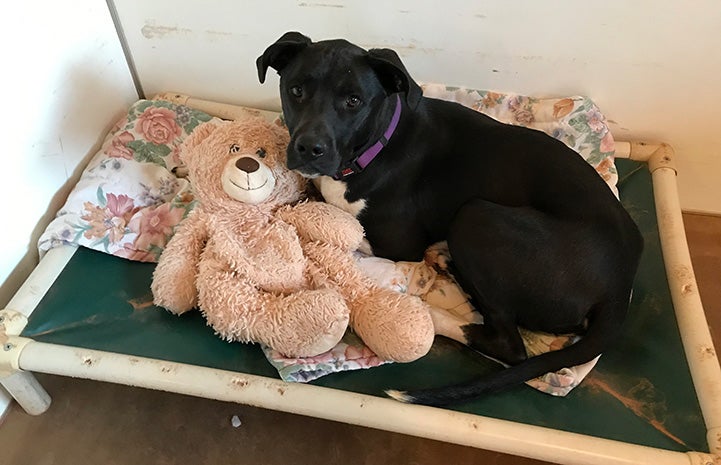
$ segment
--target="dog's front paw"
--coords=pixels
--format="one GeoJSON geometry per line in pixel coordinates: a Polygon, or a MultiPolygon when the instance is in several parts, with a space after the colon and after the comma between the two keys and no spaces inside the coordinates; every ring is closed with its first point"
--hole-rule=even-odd
{"type": "Polygon", "coordinates": [[[451,261],[451,256],[448,247],[447,242],[443,241],[434,244],[427,248],[424,255],[424,259],[425,263],[440,272],[447,272],[451,261]]]}

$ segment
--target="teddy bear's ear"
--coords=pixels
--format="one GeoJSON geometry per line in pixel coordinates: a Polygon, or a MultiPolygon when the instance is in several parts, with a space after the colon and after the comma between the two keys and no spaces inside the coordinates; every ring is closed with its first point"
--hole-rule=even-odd
{"type": "Polygon", "coordinates": [[[270,126],[272,132],[274,133],[275,137],[274,139],[277,146],[278,152],[284,153],[290,141],[290,136],[287,128],[278,124],[272,123],[270,126]]]}
{"type": "Polygon", "coordinates": [[[211,119],[211,121],[203,123],[196,127],[183,143],[180,149],[180,158],[186,163],[188,162],[185,158],[189,152],[212,134],[221,125],[216,121],[211,119]]]}

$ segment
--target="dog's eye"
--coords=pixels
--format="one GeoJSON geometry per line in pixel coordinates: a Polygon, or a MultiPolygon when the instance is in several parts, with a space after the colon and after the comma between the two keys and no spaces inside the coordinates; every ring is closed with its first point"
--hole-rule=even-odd
{"type": "Polygon", "coordinates": [[[303,95],[303,89],[299,86],[296,85],[291,87],[290,90],[291,95],[297,98],[301,98],[303,95]]]}
{"type": "Polygon", "coordinates": [[[256,155],[260,158],[264,158],[266,157],[266,153],[265,149],[261,148],[256,151],[256,155]]]}
{"type": "Polygon", "coordinates": [[[230,153],[236,153],[240,151],[240,146],[236,144],[232,144],[230,148],[230,153]]]}
{"type": "Polygon", "coordinates": [[[361,100],[358,96],[354,95],[352,95],[347,98],[345,103],[348,108],[355,108],[361,104],[361,100]]]}

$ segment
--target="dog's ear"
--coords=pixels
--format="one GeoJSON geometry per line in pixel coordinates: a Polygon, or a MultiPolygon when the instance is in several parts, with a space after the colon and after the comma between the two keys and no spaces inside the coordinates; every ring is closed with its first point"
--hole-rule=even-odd
{"type": "Polygon", "coordinates": [[[396,52],[390,49],[370,49],[368,52],[368,59],[371,67],[375,72],[384,88],[390,93],[402,92],[406,94],[406,101],[411,108],[415,108],[419,102],[422,96],[422,91],[420,87],[411,77],[396,52]]]}
{"type": "Polygon", "coordinates": [[[264,83],[268,66],[272,67],[279,73],[298,53],[312,43],[311,39],[298,32],[287,32],[282,36],[273,44],[268,47],[262,55],[257,58],[256,63],[260,83],[264,83]]]}

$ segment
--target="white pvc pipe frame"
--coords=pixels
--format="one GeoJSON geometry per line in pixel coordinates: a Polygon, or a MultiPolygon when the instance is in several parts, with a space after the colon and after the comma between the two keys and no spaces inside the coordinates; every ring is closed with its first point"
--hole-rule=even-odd
{"type": "MultiPolygon", "coordinates": [[[[249,405],[354,424],[553,462],[580,465],[644,464],[653,465],[689,464],[694,465],[721,465],[721,372],[699,295],[688,250],[678,197],[672,147],[665,144],[616,142],[616,157],[648,162],[652,175],[662,249],[676,315],[690,369],[707,428],[710,454],[695,452],[681,453],[431,407],[402,404],[393,400],[344,391],[240,373],[86,349],[37,342],[17,336],[25,325],[26,319],[73,255],[75,248],[61,247],[49,252],[0,315],[5,320],[0,325],[0,382],[30,414],[40,414],[50,406],[50,399],[30,372],[46,373],[142,387],[249,405]]],[[[164,98],[202,110],[222,118],[235,119],[252,111],[272,119],[278,114],[190,98],[179,94],[163,94],[164,98]]]]}

